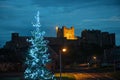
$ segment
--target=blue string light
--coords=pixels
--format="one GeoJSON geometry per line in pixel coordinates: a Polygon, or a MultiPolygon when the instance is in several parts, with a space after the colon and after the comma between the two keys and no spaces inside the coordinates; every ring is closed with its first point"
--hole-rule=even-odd
{"type": "Polygon", "coordinates": [[[35,15],[36,23],[32,25],[36,28],[34,29],[36,30],[32,31],[32,38],[30,40],[26,40],[31,43],[31,46],[29,50],[28,55],[27,54],[25,65],[26,63],[27,67],[24,73],[24,76],[26,80],[55,80],[53,73],[52,75],[51,72],[46,68],[46,64],[52,60],[50,59],[49,58],[50,54],[48,53],[46,53],[48,49],[47,46],[48,41],[46,40],[44,40],[44,36],[45,32],[40,30],[41,25],[40,22],[39,16],[39,12],[38,10],[36,17],[35,15]]]}

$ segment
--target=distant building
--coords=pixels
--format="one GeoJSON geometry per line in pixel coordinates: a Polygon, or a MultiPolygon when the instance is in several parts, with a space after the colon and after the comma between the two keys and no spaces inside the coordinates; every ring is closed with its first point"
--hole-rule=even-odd
{"type": "Polygon", "coordinates": [[[113,58],[114,64],[116,68],[116,69],[120,69],[120,46],[118,47],[117,48],[112,50],[112,54],[114,55],[111,55],[115,58],[113,58]]]}
{"type": "Polygon", "coordinates": [[[106,45],[111,46],[115,46],[115,33],[102,32],[102,45],[105,46],[106,45]]]}
{"type": "Polygon", "coordinates": [[[104,52],[104,56],[102,57],[104,57],[103,62],[107,63],[111,63],[115,65],[113,66],[120,69],[120,46],[116,47],[110,49],[106,49],[104,52]]]}
{"type": "Polygon", "coordinates": [[[81,36],[84,44],[85,43],[92,44],[96,44],[102,46],[115,46],[115,33],[111,33],[111,34],[107,32],[102,32],[99,30],[83,30],[81,34],[81,36]]]}
{"type": "Polygon", "coordinates": [[[102,41],[101,39],[103,38],[101,38],[102,34],[101,36],[101,31],[99,30],[91,30],[93,31],[89,30],[83,30],[81,34],[82,40],[83,38],[83,43],[93,44],[97,44],[100,45],[102,41]]]}
{"type": "Polygon", "coordinates": [[[119,47],[113,48],[111,51],[111,53],[113,57],[113,61],[118,62],[119,62],[120,65],[120,45],[119,47]]]}
{"type": "Polygon", "coordinates": [[[17,49],[15,48],[19,49],[24,48],[28,48],[30,45],[31,44],[27,42],[27,39],[31,38],[28,36],[19,36],[19,33],[12,33],[11,36],[11,41],[6,42],[6,45],[3,47],[11,49],[17,49]]]}

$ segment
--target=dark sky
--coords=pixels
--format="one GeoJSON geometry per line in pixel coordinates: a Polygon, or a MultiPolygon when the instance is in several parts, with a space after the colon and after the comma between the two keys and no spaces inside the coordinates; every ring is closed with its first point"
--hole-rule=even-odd
{"type": "Polygon", "coordinates": [[[42,30],[46,31],[46,36],[56,36],[55,27],[57,26],[61,27],[64,25],[68,27],[74,26],[75,28],[75,34],[76,36],[80,36],[81,31],[85,29],[96,29],[100,30],[104,32],[105,31],[112,33],[116,33],[116,44],[119,45],[120,45],[120,0],[0,0],[0,45],[4,45],[6,41],[9,41],[11,36],[12,31],[13,32],[17,32],[24,36],[30,35],[30,31],[33,30],[32,24],[34,21],[34,17],[39,9],[40,13],[40,16],[42,28],[42,30]]]}

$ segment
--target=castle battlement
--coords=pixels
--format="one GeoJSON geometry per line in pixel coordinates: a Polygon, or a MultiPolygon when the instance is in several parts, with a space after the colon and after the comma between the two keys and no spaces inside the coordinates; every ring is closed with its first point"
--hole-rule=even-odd
{"type": "Polygon", "coordinates": [[[56,27],[57,37],[61,37],[59,38],[63,37],[69,40],[77,40],[77,38],[74,34],[74,27],[73,26],[70,28],[66,28],[68,27],[64,26],[61,28],[56,27]]]}

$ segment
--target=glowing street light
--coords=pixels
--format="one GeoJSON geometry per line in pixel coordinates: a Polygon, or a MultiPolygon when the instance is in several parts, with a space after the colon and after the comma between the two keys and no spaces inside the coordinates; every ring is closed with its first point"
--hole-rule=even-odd
{"type": "Polygon", "coordinates": [[[93,56],[93,59],[96,60],[96,56],[93,56]]]}
{"type": "Polygon", "coordinates": [[[62,52],[66,52],[67,50],[68,49],[64,48],[63,47],[62,52]]]}
{"type": "Polygon", "coordinates": [[[62,52],[66,52],[67,50],[68,49],[64,48],[63,49],[59,51],[60,57],[60,80],[62,80],[61,77],[62,69],[61,71],[62,65],[62,63],[61,58],[62,60],[61,56],[62,52]]]}
{"type": "Polygon", "coordinates": [[[56,32],[58,32],[58,26],[56,26],[56,32]]]}

